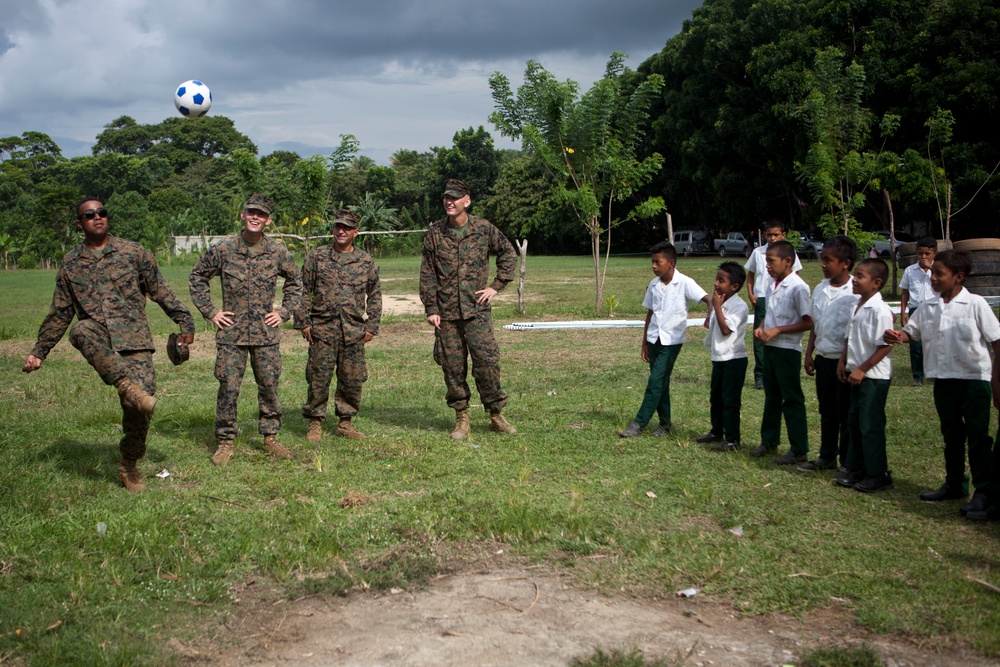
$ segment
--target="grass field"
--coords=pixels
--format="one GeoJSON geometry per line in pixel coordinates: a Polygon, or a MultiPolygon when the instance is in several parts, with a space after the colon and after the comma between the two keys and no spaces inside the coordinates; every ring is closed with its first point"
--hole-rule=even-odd
{"type": "MultiPolygon", "coordinates": [[[[177,368],[157,353],[158,407],[142,469],[150,488],[138,497],[126,493],[117,480],[120,409],[115,395],[64,339],[36,374],[19,372],[52,295],[54,271],[0,272],[0,421],[4,426],[0,462],[0,664],[169,664],[180,660],[162,648],[170,637],[192,642],[214,637],[251,581],[267,581],[283,596],[342,593],[360,587],[417,587],[439,571],[461,567],[461,547],[495,540],[520,557],[571,570],[581,585],[640,596],[669,596],[690,585],[745,615],[798,614],[821,608],[841,609],[871,632],[897,634],[934,647],[958,646],[1000,657],[1000,597],[969,577],[1000,585],[1000,524],[971,524],[958,516],[959,502],[923,504],[916,494],[943,481],[943,460],[930,386],[911,389],[906,351],[897,351],[888,402],[889,458],[896,489],[871,496],[835,487],[830,474],[806,475],[740,454],[713,455],[691,441],[708,429],[709,356],[701,345],[705,330],[692,328],[672,378],[675,435],[620,440],[615,433],[635,415],[645,382],[637,329],[513,332],[498,327],[522,319],[594,318],[590,258],[528,258],[527,315],[517,314],[515,282],[495,309],[509,419],[520,429],[516,436],[492,435],[477,400],[471,440],[453,443],[440,371],[431,358],[433,335],[421,316],[389,317],[367,352],[370,372],[358,425],[371,439],[307,444],[300,408],[305,399],[305,346],[293,330],[286,331],[280,392],[285,413],[282,442],[300,454],[297,461],[276,461],[260,452],[253,381],[244,385],[237,453],[227,470],[210,465],[216,387],[212,338],[202,319],[191,361],[177,368]]],[[[618,301],[617,317],[641,319],[648,258],[612,258],[604,294],[618,301]]],[[[385,294],[416,294],[417,258],[381,261],[385,294]]],[[[743,442],[755,446],[763,397],[748,384],[743,395],[743,442]]],[[[719,260],[682,258],[678,268],[709,288],[719,260]]],[[[809,408],[812,452],[818,448],[818,418],[810,379],[803,377],[809,408]]],[[[186,303],[188,266],[171,266],[163,272],[186,303]]],[[[159,345],[174,327],[152,303],[147,310],[159,345]]],[[[808,261],[802,275],[811,286],[821,279],[818,263],[808,261]]]]}

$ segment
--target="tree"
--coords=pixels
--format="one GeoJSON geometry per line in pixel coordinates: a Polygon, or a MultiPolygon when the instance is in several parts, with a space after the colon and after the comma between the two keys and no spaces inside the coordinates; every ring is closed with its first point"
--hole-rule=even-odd
{"type": "Polygon", "coordinates": [[[559,82],[536,61],[528,61],[524,76],[525,82],[514,96],[507,78],[497,71],[489,79],[495,106],[490,120],[504,136],[522,139],[524,146],[535,154],[559,183],[559,196],[572,210],[589,235],[595,274],[595,311],[600,311],[607,260],[606,252],[602,269],[601,248],[602,236],[606,234],[608,252],[612,228],[621,220],[614,217],[614,204],[630,197],[636,189],[650,180],[662,167],[662,158],[657,152],[639,160],[637,150],[645,134],[649,107],[663,85],[663,77],[654,74],[642,79],[628,95],[622,85],[629,73],[624,66],[624,55],[617,52],[610,57],[604,77],[582,96],[578,96],[578,86],[574,81],[559,82]]]}
{"type": "Polygon", "coordinates": [[[446,178],[458,178],[470,185],[474,198],[481,197],[491,191],[500,170],[500,157],[494,146],[492,136],[480,125],[477,130],[471,127],[454,133],[452,149],[440,147],[432,149],[436,154],[437,172],[446,178]]]}
{"type": "MultiPolygon", "coordinates": [[[[397,209],[388,207],[385,200],[370,192],[364,195],[359,204],[347,207],[359,216],[359,230],[365,232],[384,232],[398,229],[397,209]]],[[[364,241],[365,249],[370,253],[380,245],[380,235],[364,235],[364,241]]]]}

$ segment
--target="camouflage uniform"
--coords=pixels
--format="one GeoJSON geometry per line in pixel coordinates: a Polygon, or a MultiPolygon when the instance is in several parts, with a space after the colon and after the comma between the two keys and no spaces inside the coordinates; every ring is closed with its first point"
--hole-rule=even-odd
{"type": "Polygon", "coordinates": [[[493,333],[490,303],[478,304],[475,292],[489,286],[499,292],[513,279],[517,256],[509,240],[489,221],[470,214],[461,236],[455,233],[447,217],[432,223],[425,237],[420,275],[420,296],[427,316],[437,315],[441,317],[440,329],[435,330],[434,359],[443,369],[449,407],[466,411],[471,393],[466,380],[468,373],[468,356],[472,357],[472,372],[483,406],[491,412],[499,412],[506,404],[506,396],[500,384],[499,349],[493,333]],[[497,273],[492,283],[488,285],[489,261],[490,252],[496,256],[497,273]]]}
{"type": "Polygon", "coordinates": [[[368,253],[356,248],[349,252],[339,253],[331,243],[306,254],[302,270],[305,302],[295,324],[296,329],[311,327],[313,342],[310,346],[306,374],[309,395],[302,411],[303,417],[325,419],[331,381],[336,368],[337,386],[334,398],[336,417],[351,418],[359,411],[362,385],[368,378],[364,350],[364,334],[378,335],[382,309],[382,299],[378,267],[368,253]]]}
{"type": "Polygon", "coordinates": [[[281,364],[279,328],[265,325],[264,316],[273,310],[278,275],[284,278],[282,305],[277,310],[284,321],[288,321],[300,305],[302,288],[299,270],[287,248],[266,235],[254,245],[248,245],[239,233],[213,246],[204,253],[192,271],[189,280],[191,298],[196,307],[206,319],[211,320],[220,310],[211,303],[210,278],[220,275],[222,287],[223,310],[233,312],[234,325],[219,329],[216,336],[217,352],[215,376],[219,381],[215,434],[219,440],[234,440],[237,434],[237,402],[249,355],[258,391],[258,430],[264,436],[277,434],[281,426],[281,411],[277,393],[281,364]]]}
{"type": "MultiPolygon", "coordinates": [[[[146,297],[157,303],[170,318],[180,326],[181,333],[194,334],[195,324],[190,312],[177,298],[161,275],[151,253],[134,242],[108,235],[108,245],[97,251],[82,244],[65,255],[56,277],[56,287],[49,312],[41,324],[37,341],[30,354],[43,360],[62,337],[74,317],[78,320],[70,330],[70,341],[98,373],[104,382],[111,385],[124,376],[151,395],[155,393],[155,376],[152,360],[154,345],[145,313],[146,297]]],[[[149,418],[122,398],[123,434],[119,447],[123,459],[138,460],[145,455],[149,418]]]]}

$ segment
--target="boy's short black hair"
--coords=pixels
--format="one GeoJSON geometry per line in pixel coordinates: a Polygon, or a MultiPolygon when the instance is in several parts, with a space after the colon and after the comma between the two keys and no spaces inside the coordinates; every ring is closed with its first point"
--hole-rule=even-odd
{"type": "Polygon", "coordinates": [[[731,283],[741,287],[745,284],[746,278],[746,272],[743,266],[736,262],[732,261],[726,261],[719,265],[718,270],[723,271],[728,277],[731,283]]]}
{"type": "Polygon", "coordinates": [[[93,196],[87,196],[78,202],[75,208],[76,216],[78,219],[82,217],[82,212],[81,210],[84,204],[91,201],[98,202],[102,202],[102,200],[97,197],[93,196]]]}
{"type": "Polygon", "coordinates": [[[787,228],[786,224],[783,219],[777,218],[773,218],[766,221],[763,226],[763,230],[766,231],[772,229],[779,229],[783,233],[787,233],[787,228]]]}
{"type": "Polygon", "coordinates": [[[971,271],[972,261],[970,255],[964,251],[950,250],[946,250],[936,254],[934,261],[936,263],[940,262],[955,274],[962,273],[964,283],[964,277],[968,277],[971,271]]]}
{"type": "Polygon", "coordinates": [[[875,258],[867,258],[858,263],[858,268],[864,268],[873,279],[881,281],[881,286],[884,287],[888,281],[889,271],[888,266],[884,260],[875,258]]]}
{"type": "Polygon", "coordinates": [[[823,247],[823,251],[830,251],[837,260],[848,262],[848,270],[852,269],[857,259],[857,244],[847,236],[839,235],[830,238],[825,241],[823,247]]]}
{"type": "Polygon", "coordinates": [[[781,240],[771,243],[769,243],[767,247],[767,252],[769,253],[773,251],[782,259],[789,259],[794,263],[796,256],[794,246],[789,242],[785,240],[781,240]]]}
{"type": "Polygon", "coordinates": [[[917,241],[916,248],[930,248],[936,251],[937,247],[937,241],[932,237],[927,236],[921,238],[917,241]]]}
{"type": "Polygon", "coordinates": [[[650,255],[658,254],[662,254],[669,260],[676,261],[677,256],[675,246],[668,241],[660,241],[650,248],[650,255]]]}

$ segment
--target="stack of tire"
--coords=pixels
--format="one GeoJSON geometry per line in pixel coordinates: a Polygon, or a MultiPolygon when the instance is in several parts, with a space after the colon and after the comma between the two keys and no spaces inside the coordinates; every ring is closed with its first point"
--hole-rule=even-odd
{"type": "Polygon", "coordinates": [[[970,274],[965,280],[964,285],[970,292],[986,297],[1000,297],[1000,239],[994,238],[980,238],[955,242],[953,246],[955,250],[960,250],[968,253],[972,259],[972,266],[970,274]]]}
{"type": "MultiPolygon", "coordinates": [[[[902,269],[918,262],[916,254],[917,248],[917,242],[899,244],[897,251],[899,257],[898,266],[902,269]]],[[[937,252],[953,249],[953,243],[949,240],[937,240],[937,252]]]]}

